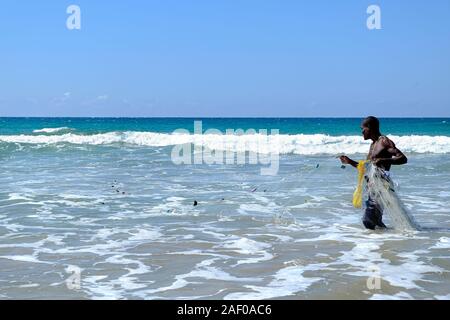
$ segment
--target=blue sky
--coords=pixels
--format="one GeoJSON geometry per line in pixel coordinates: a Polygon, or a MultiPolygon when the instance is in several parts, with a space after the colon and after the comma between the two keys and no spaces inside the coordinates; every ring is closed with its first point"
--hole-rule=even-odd
{"type": "Polygon", "coordinates": [[[120,116],[299,117],[358,117],[373,114],[383,117],[398,116],[450,116],[450,0],[345,1],[255,0],[213,0],[115,1],[97,0],[49,1],[2,0],[0,7],[0,116],[120,116]],[[367,7],[374,3],[381,7],[382,31],[366,29],[367,7]],[[66,9],[71,3],[81,7],[81,30],[67,30],[66,25],[66,9]]]}

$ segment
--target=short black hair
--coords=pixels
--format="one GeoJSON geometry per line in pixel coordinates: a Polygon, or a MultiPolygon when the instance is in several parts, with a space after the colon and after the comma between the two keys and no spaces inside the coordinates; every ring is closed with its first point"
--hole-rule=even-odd
{"type": "Polygon", "coordinates": [[[375,131],[379,131],[380,129],[380,124],[379,119],[373,116],[369,116],[364,119],[363,124],[364,124],[370,129],[375,131]]]}

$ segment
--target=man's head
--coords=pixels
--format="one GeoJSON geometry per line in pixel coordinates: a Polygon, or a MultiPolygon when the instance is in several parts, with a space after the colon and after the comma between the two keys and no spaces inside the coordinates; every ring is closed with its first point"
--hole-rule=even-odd
{"type": "Polygon", "coordinates": [[[362,121],[361,125],[362,133],[365,141],[366,140],[371,139],[372,136],[377,135],[380,133],[380,125],[379,121],[376,117],[372,116],[369,116],[362,121]]]}

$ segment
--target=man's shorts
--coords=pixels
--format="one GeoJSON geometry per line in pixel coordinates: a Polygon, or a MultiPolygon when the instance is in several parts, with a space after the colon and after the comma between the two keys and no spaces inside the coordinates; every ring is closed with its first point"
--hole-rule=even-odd
{"type": "Polygon", "coordinates": [[[386,228],[385,224],[382,221],[382,211],[380,207],[374,200],[369,197],[369,198],[366,202],[366,207],[364,215],[362,221],[364,225],[367,229],[374,230],[376,226],[383,228],[386,228]]]}

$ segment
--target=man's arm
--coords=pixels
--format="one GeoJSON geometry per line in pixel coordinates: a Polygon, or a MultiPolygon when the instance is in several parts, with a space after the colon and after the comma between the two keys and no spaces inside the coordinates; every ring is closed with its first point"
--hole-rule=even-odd
{"type": "Polygon", "coordinates": [[[373,162],[377,165],[401,165],[406,164],[408,160],[406,156],[400,151],[390,139],[386,138],[385,138],[381,141],[385,149],[390,156],[391,154],[391,158],[378,158],[373,162]]]}

